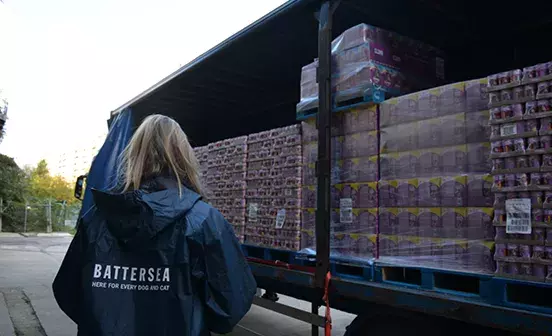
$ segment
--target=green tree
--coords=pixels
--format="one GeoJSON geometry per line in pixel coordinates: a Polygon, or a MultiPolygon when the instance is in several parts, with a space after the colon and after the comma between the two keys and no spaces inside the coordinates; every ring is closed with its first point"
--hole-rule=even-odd
{"type": "Polygon", "coordinates": [[[0,197],[5,201],[12,201],[19,202],[23,201],[27,188],[27,180],[24,171],[19,168],[13,159],[7,156],[0,154],[0,197]]]}
{"type": "Polygon", "coordinates": [[[70,203],[74,202],[73,190],[66,180],[59,176],[52,176],[49,171],[46,160],[40,160],[37,166],[28,170],[29,188],[29,196],[36,199],[53,200],[60,202],[63,201],[70,203]]]}

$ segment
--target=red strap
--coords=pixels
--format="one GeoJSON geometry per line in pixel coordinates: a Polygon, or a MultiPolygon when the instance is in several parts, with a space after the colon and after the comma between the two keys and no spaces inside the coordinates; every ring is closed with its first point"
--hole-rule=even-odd
{"type": "Polygon", "coordinates": [[[329,301],[329,286],[331,279],[331,273],[328,271],[325,278],[324,296],[323,299],[325,301],[326,305],[325,317],[326,321],[324,331],[325,329],[325,336],[331,336],[332,322],[331,315],[331,311],[329,301]]]}
{"type": "Polygon", "coordinates": [[[267,265],[280,267],[283,268],[292,270],[296,270],[309,273],[314,273],[316,268],[307,266],[294,265],[279,261],[275,261],[267,260],[251,257],[247,257],[246,259],[250,262],[267,265]]]}

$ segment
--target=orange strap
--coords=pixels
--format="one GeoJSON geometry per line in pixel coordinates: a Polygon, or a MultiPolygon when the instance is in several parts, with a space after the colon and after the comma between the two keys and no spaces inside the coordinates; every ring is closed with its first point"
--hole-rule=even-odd
{"type": "Polygon", "coordinates": [[[332,322],[331,315],[331,311],[329,301],[329,286],[331,279],[331,273],[329,272],[326,274],[325,281],[324,295],[323,300],[324,300],[326,304],[325,319],[326,319],[325,326],[324,331],[325,329],[325,336],[331,336],[332,322]]]}

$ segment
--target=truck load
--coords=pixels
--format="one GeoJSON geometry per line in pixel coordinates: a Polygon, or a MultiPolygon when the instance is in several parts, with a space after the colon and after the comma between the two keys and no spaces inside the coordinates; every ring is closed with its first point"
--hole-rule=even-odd
{"type": "MultiPolygon", "coordinates": [[[[279,293],[312,302],[313,314],[258,298],[255,304],[299,319],[315,326],[329,330],[331,316],[318,317],[318,307],[326,305],[358,315],[348,334],[361,335],[360,330],[387,322],[397,328],[411,326],[428,331],[480,326],[530,334],[549,334],[552,329],[552,257],[550,251],[551,230],[550,140],[552,53],[523,52],[521,56],[509,57],[510,45],[495,41],[496,34],[483,33],[487,22],[478,14],[473,31],[464,31],[445,19],[435,4],[400,3],[403,11],[413,11],[409,24],[385,14],[393,10],[354,0],[341,2],[292,1],[112,112],[111,131],[90,172],[87,187],[108,188],[115,175],[110,164],[126,144],[134,126],[150,113],[164,113],[176,119],[190,136],[200,163],[207,198],[232,224],[260,287],[271,293],[279,293]],[[310,20],[316,10],[319,20],[318,40],[310,20]],[[276,56],[268,51],[278,47],[287,49],[276,56]],[[338,36],[331,34],[332,25],[337,27],[338,36]],[[366,14],[379,12],[381,19],[366,14]],[[382,28],[362,22],[381,23],[382,28]],[[469,48],[480,48],[477,56],[469,48]]],[[[519,27],[535,38],[540,33],[520,19],[519,27]]],[[[90,197],[84,196],[83,214],[91,206],[90,197]]],[[[447,7],[447,15],[460,12],[447,7]]]]}

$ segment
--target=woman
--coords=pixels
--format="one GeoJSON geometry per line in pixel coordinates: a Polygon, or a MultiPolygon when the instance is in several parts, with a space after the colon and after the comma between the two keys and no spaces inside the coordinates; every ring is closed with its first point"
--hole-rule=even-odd
{"type": "Polygon", "coordinates": [[[153,115],[144,120],[131,139],[121,158],[121,192],[115,193],[92,190],[95,206],[81,223],[53,284],[54,295],[60,307],[78,326],[79,336],[133,336],[137,335],[158,336],[164,335],[199,336],[229,332],[249,310],[256,290],[256,284],[230,225],[217,210],[201,200],[198,162],[184,132],[174,120],[165,116],[153,115]]]}

